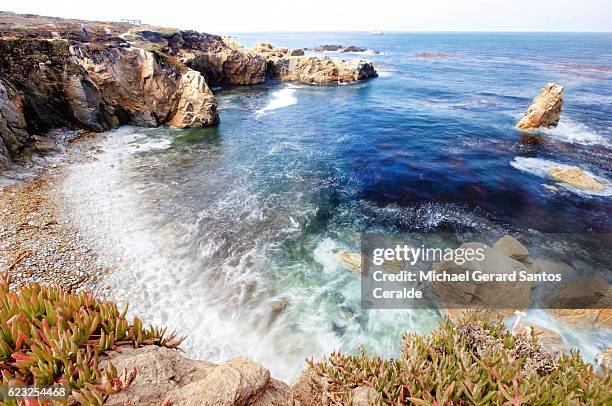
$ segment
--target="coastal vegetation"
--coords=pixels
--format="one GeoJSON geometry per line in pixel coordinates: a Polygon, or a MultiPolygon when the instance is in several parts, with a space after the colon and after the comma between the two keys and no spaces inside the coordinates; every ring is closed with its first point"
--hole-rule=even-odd
{"type": "Polygon", "coordinates": [[[516,332],[507,330],[501,320],[494,320],[472,312],[456,324],[448,320],[429,336],[407,334],[403,337],[401,355],[395,359],[385,359],[364,351],[358,355],[334,353],[320,362],[309,362],[320,377],[334,405],[352,404],[356,397],[366,397],[369,404],[460,405],[558,405],[589,404],[598,405],[609,404],[612,400],[612,382],[609,370],[597,373],[590,364],[585,362],[576,349],[568,354],[554,354],[543,349],[538,338],[523,330],[516,332]]]}
{"type": "Polygon", "coordinates": [[[105,368],[100,365],[100,356],[116,346],[127,345],[137,348],[146,345],[154,345],[175,349],[184,339],[168,334],[164,328],[144,327],[140,319],[135,318],[130,322],[126,317],[127,308],[120,312],[114,303],[97,300],[92,293],[68,293],[57,287],[45,286],[33,283],[11,290],[9,277],[4,273],[0,282],[0,368],[3,385],[66,385],[76,401],[89,405],[102,404],[106,396],[121,390],[133,381],[137,372],[133,370],[120,373],[109,363],[105,368]]]}
{"type": "MultiPolygon", "coordinates": [[[[455,324],[448,320],[429,336],[406,334],[403,338],[401,355],[395,359],[385,359],[363,351],[357,355],[348,355],[337,352],[318,362],[309,361],[312,398],[338,405],[355,404],[357,396],[365,396],[369,404],[445,404],[497,405],[608,404],[612,399],[611,372],[605,369],[599,373],[575,351],[568,354],[554,354],[542,348],[537,337],[523,330],[517,332],[507,330],[501,320],[493,320],[481,314],[468,313],[455,324]]],[[[68,293],[59,288],[32,283],[12,289],[9,277],[5,273],[0,283],[0,367],[3,385],[66,385],[73,399],[82,404],[103,404],[107,396],[121,392],[138,379],[138,370],[132,366],[120,372],[109,362],[102,362],[108,352],[121,347],[136,348],[149,345],[174,349],[185,339],[167,333],[165,328],[145,327],[137,317],[130,322],[126,317],[127,308],[120,312],[114,303],[99,300],[91,293],[68,293]]],[[[293,391],[305,390],[294,384],[293,391]]]]}

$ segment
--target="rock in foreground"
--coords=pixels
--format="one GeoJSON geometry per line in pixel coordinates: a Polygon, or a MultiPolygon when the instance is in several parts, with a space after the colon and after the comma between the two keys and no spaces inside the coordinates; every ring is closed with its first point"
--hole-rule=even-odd
{"type": "Polygon", "coordinates": [[[245,357],[238,357],[218,365],[207,362],[185,358],[179,351],[155,346],[146,346],[138,349],[128,348],[110,354],[110,358],[102,363],[103,367],[109,360],[119,371],[137,369],[137,375],[133,383],[124,391],[110,395],[105,405],[124,405],[128,404],[145,405],[174,404],[174,405],[213,406],[247,405],[258,406],[284,406],[293,404],[293,395],[288,385],[271,377],[268,369],[245,357]]]}
{"type": "Polygon", "coordinates": [[[516,125],[517,128],[526,130],[544,127],[556,127],[559,121],[563,102],[563,87],[555,83],[547,83],[544,87],[533,101],[531,105],[527,110],[524,117],[516,125]]]}
{"type": "Polygon", "coordinates": [[[576,188],[586,190],[601,191],[605,189],[605,186],[594,178],[594,177],[577,167],[572,167],[565,169],[557,167],[553,167],[549,169],[549,174],[554,180],[565,183],[576,188]]]}

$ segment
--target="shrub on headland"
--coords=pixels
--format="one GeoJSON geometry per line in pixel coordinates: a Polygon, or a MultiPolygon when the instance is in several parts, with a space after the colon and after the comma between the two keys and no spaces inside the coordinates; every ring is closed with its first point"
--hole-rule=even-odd
{"type": "Polygon", "coordinates": [[[346,355],[335,353],[320,362],[308,362],[325,384],[325,389],[333,404],[345,405],[352,404],[357,388],[368,388],[371,397],[370,403],[385,405],[553,405],[612,405],[612,384],[610,371],[605,370],[600,374],[574,350],[569,354],[553,354],[542,349],[537,338],[524,331],[516,333],[506,330],[501,320],[494,321],[481,315],[468,314],[456,326],[448,320],[435,332],[428,336],[408,334],[403,337],[401,356],[396,359],[385,359],[363,352],[358,355],[346,355]]]}
{"type": "MultiPolygon", "coordinates": [[[[68,293],[56,287],[43,286],[33,283],[10,291],[10,279],[4,274],[0,281],[0,368],[3,385],[48,385],[61,384],[66,385],[75,400],[83,404],[91,405],[102,404],[107,395],[118,392],[131,383],[138,371],[125,371],[121,375],[110,363],[105,369],[100,366],[100,354],[124,344],[138,347],[144,345],[154,345],[176,348],[183,339],[176,339],[174,334],[166,335],[165,328],[145,327],[137,317],[130,323],[126,318],[127,308],[121,313],[114,303],[97,300],[92,293],[68,293]]],[[[16,404],[6,400],[4,404],[16,404]]]]}

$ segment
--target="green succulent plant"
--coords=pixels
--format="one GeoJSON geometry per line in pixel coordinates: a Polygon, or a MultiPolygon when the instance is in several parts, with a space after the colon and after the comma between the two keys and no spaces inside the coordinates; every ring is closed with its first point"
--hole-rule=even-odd
{"type": "Polygon", "coordinates": [[[376,392],[376,404],[383,405],[605,405],[612,405],[612,383],[609,371],[596,372],[590,364],[582,360],[578,351],[573,350],[568,354],[553,354],[540,347],[539,339],[524,332],[516,333],[506,330],[501,320],[493,320],[482,315],[472,313],[464,316],[463,320],[455,324],[447,320],[430,336],[407,334],[402,338],[402,352],[398,359],[385,359],[368,353],[363,350],[357,355],[347,355],[336,352],[319,362],[309,361],[310,366],[323,381],[326,393],[332,404],[351,405],[354,389],[363,386],[373,388],[376,392]]]}
{"type": "MultiPolygon", "coordinates": [[[[57,287],[40,285],[33,283],[10,290],[10,278],[5,274],[0,277],[0,369],[3,385],[41,385],[64,384],[69,388],[73,399],[82,404],[100,405],[109,394],[118,392],[128,386],[134,379],[137,371],[126,371],[120,376],[112,364],[101,369],[99,356],[117,346],[128,345],[135,347],[154,345],[176,348],[184,339],[173,334],[166,334],[166,328],[144,327],[140,319],[136,318],[130,323],[126,317],[127,307],[120,313],[115,303],[97,300],[93,292],[69,293],[57,287]]],[[[8,405],[17,404],[13,401],[4,401],[8,405]]]]}

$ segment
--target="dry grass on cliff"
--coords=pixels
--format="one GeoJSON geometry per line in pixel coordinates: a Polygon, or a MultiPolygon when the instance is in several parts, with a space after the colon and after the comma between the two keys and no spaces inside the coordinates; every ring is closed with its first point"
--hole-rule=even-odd
{"type": "Polygon", "coordinates": [[[591,365],[582,360],[578,352],[574,351],[569,354],[550,354],[541,348],[537,338],[507,331],[500,322],[473,315],[456,326],[449,321],[429,336],[422,337],[412,334],[404,335],[401,356],[396,359],[384,359],[364,352],[357,356],[335,353],[320,362],[310,364],[325,383],[326,390],[333,404],[341,405],[350,404],[357,388],[373,388],[374,404],[387,405],[560,405],[601,405],[612,404],[612,379],[610,371],[595,372],[591,365]]]}

